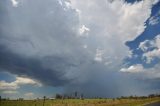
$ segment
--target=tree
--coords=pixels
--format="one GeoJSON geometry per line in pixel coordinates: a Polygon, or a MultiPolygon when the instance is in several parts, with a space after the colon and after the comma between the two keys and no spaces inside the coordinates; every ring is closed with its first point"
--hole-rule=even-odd
{"type": "Polygon", "coordinates": [[[80,99],[84,100],[82,99],[84,99],[84,95],[82,94],[81,93],[80,99]]]}
{"type": "Polygon", "coordinates": [[[62,95],[58,94],[56,94],[55,98],[58,99],[62,99],[62,95]]]}

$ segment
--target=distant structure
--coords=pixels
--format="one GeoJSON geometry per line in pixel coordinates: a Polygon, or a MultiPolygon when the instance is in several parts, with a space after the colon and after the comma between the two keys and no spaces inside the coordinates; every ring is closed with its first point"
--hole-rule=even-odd
{"type": "Polygon", "coordinates": [[[78,93],[79,92],[75,91],[74,96],[75,99],[77,99],[78,93]]]}
{"type": "Polygon", "coordinates": [[[75,92],[73,92],[69,94],[57,94],[56,93],[55,98],[49,98],[52,99],[84,99],[84,95],[82,93],[78,93],[76,90],[75,92]]]}
{"type": "Polygon", "coordinates": [[[43,99],[43,106],[44,106],[46,98],[46,96],[44,96],[43,99]]]}

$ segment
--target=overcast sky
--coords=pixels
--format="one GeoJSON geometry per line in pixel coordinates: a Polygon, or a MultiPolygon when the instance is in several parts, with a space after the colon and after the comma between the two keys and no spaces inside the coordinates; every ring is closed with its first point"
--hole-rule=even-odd
{"type": "Polygon", "coordinates": [[[112,97],[132,95],[147,95],[151,93],[160,93],[160,9],[160,0],[1,0],[0,5],[0,94],[4,97],[16,98],[23,97],[28,99],[46,96],[51,97],[58,93],[65,94],[63,93],[69,94],[75,91],[82,93],[87,97],[93,97],[97,96],[106,97],[112,97]]]}

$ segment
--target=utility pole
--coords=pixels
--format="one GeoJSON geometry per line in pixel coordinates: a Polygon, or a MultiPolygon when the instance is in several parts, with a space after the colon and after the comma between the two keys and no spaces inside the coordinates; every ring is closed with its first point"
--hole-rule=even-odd
{"type": "Polygon", "coordinates": [[[1,106],[1,101],[2,99],[0,95],[0,97],[0,106],[1,106]]]}
{"type": "Polygon", "coordinates": [[[75,95],[75,99],[77,99],[78,94],[76,90],[74,97],[75,95]]]}
{"type": "Polygon", "coordinates": [[[43,106],[45,105],[45,101],[46,97],[45,95],[43,98],[43,106]]]}

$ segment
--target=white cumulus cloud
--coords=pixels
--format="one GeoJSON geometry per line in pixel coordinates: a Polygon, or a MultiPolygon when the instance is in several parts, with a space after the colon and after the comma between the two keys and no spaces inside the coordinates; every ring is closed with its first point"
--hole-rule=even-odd
{"type": "Polygon", "coordinates": [[[84,25],[82,25],[82,26],[79,30],[81,36],[88,36],[88,34],[90,30],[89,28],[88,28],[84,25]]]}
{"type": "Polygon", "coordinates": [[[16,7],[17,7],[19,2],[16,0],[11,0],[13,6],[16,7]]]}
{"type": "Polygon", "coordinates": [[[137,65],[133,65],[127,68],[123,68],[119,71],[123,72],[134,73],[138,73],[143,71],[143,66],[140,64],[135,64],[137,65]]]}
{"type": "MultiPolygon", "coordinates": [[[[133,4],[125,2],[124,0],[115,0],[111,2],[108,0],[100,0],[102,1],[94,0],[71,0],[71,3],[72,7],[77,9],[81,11],[81,15],[80,13],[79,16],[80,24],[85,25],[89,27],[90,31],[88,34],[88,37],[84,40],[84,44],[86,44],[91,48],[90,50],[95,53],[95,56],[97,54],[96,49],[100,47],[104,50],[104,55],[102,56],[106,57],[110,56],[112,58],[109,60],[105,60],[104,58],[104,62],[111,61],[116,61],[115,64],[111,64],[113,65],[117,65],[122,64],[123,59],[127,56],[130,55],[130,51],[128,47],[125,44],[125,42],[133,40],[137,37],[144,31],[146,27],[145,23],[150,16],[151,14],[151,10],[152,6],[158,2],[157,0],[144,0],[137,2],[133,3],[133,4]],[[116,60],[115,57],[119,57],[116,60]]],[[[85,27],[83,28],[82,26],[81,33],[83,33],[84,32],[86,28],[85,27]]],[[[98,58],[96,58],[100,60],[102,59],[98,58]]]]}
{"type": "Polygon", "coordinates": [[[154,59],[155,58],[160,58],[160,35],[158,35],[152,40],[145,40],[145,41],[140,43],[139,48],[144,51],[143,58],[143,59],[146,58],[146,63],[151,63],[154,59]],[[147,50],[151,48],[152,48],[154,49],[151,50],[147,50]]]}
{"type": "Polygon", "coordinates": [[[21,85],[32,85],[41,86],[41,83],[38,82],[32,79],[23,77],[16,77],[16,80],[12,82],[0,81],[0,90],[8,90],[6,91],[11,90],[18,90],[16,89],[20,88],[21,85]]]}

